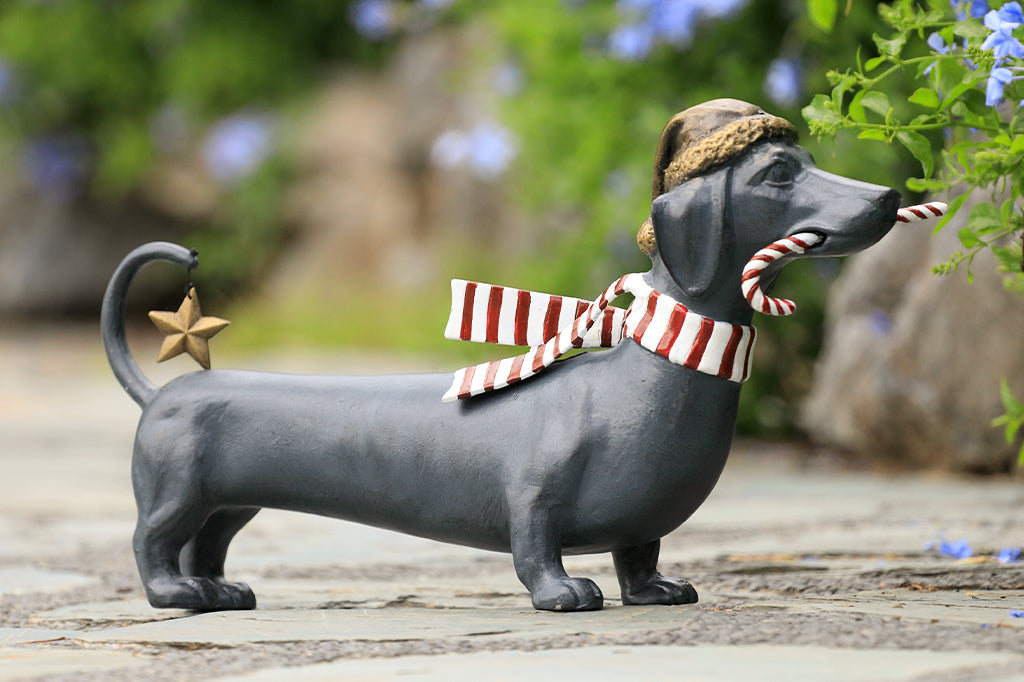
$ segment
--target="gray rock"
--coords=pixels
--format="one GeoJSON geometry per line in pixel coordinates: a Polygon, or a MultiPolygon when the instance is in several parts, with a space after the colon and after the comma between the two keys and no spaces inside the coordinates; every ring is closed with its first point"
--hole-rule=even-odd
{"type": "MultiPolygon", "coordinates": [[[[138,202],[129,200],[105,204],[82,197],[63,203],[45,197],[6,176],[0,188],[0,304],[0,314],[22,316],[27,315],[98,314],[100,300],[110,274],[126,251],[148,240],[181,238],[181,228],[138,202]]],[[[167,282],[161,275],[150,273],[132,293],[132,302],[166,289],[167,282]]],[[[176,284],[182,274],[172,273],[176,284]]]]}
{"type": "Polygon", "coordinates": [[[1024,347],[1020,341],[1024,325],[1024,297],[1005,291],[991,253],[983,252],[973,263],[974,283],[969,283],[965,268],[947,276],[934,275],[930,269],[959,247],[957,232],[964,224],[972,206],[969,201],[954,220],[933,238],[929,225],[910,225],[894,230],[877,246],[852,258],[830,293],[823,352],[817,365],[815,383],[802,409],[802,425],[815,440],[886,467],[917,467],[979,472],[1007,471],[1015,465],[1016,447],[1006,444],[1002,430],[991,427],[991,420],[1004,412],[999,396],[1000,378],[1006,378],[1017,396],[1024,395],[1024,347]]]}

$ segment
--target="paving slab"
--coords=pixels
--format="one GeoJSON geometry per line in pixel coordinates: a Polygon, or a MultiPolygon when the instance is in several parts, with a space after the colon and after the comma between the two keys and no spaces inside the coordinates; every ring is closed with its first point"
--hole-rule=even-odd
{"type": "Polygon", "coordinates": [[[885,619],[903,619],[924,622],[954,622],[988,626],[1009,627],[1024,630],[1024,619],[1010,614],[1024,609],[1024,592],[994,590],[983,592],[963,592],[947,591],[928,593],[917,590],[892,590],[888,591],[865,591],[850,595],[838,595],[829,598],[809,597],[798,600],[755,599],[740,609],[782,609],[795,614],[819,614],[825,612],[846,612],[878,616],[885,619]]]}
{"type": "Polygon", "coordinates": [[[527,605],[521,608],[448,609],[417,605],[400,608],[356,608],[208,613],[182,618],[81,633],[77,640],[96,643],[174,644],[202,643],[208,646],[231,647],[270,642],[328,641],[382,641],[431,640],[449,638],[524,638],[582,634],[605,635],[642,629],[646,631],[675,630],[695,617],[694,608],[636,607],[606,606],[605,610],[588,613],[563,614],[535,611],[527,605]]]}
{"type": "Polygon", "coordinates": [[[19,644],[36,644],[45,643],[67,639],[78,634],[75,630],[68,630],[33,628],[8,628],[0,627],[0,647],[7,647],[19,644]]]}
{"type": "Polygon", "coordinates": [[[596,646],[583,648],[524,652],[511,651],[457,655],[421,656],[368,660],[349,660],[303,667],[272,669],[244,675],[220,678],[221,682],[269,682],[285,679],[300,682],[403,680],[448,681],[455,679],[501,681],[520,681],[524,679],[564,680],[585,679],[589,682],[615,682],[628,679],[673,679],[691,682],[720,682],[724,680],[743,680],[747,682],[791,682],[795,680],[827,680],[831,682],[898,682],[924,679],[940,674],[945,676],[984,670],[1007,669],[1024,664],[1024,656],[1013,654],[958,652],[865,650],[788,646],[688,647],[596,646]]]}
{"type": "MultiPolygon", "coordinates": [[[[507,554],[484,552],[314,516],[264,510],[232,542],[227,577],[251,583],[260,607],[253,612],[204,614],[152,609],[143,597],[130,551],[135,511],[128,470],[138,410],[109,374],[95,328],[81,337],[0,334],[0,355],[17,359],[0,369],[0,679],[54,674],[156,682],[209,679],[218,675],[266,672],[240,679],[387,679],[401,674],[426,679],[551,677],[631,678],[638,668],[654,679],[873,679],[988,680],[1019,679],[1024,653],[1024,619],[1011,619],[1008,611],[1024,607],[1024,568],[975,559],[966,563],[923,550],[931,540],[966,538],[977,552],[990,555],[1007,546],[1024,547],[1024,477],[977,478],[927,475],[879,475],[835,466],[793,445],[738,442],[717,488],[692,519],[662,541],[660,565],[666,573],[692,579],[702,598],[698,605],[673,608],[622,608],[609,555],[565,557],[568,573],[592,577],[606,594],[606,610],[588,614],[535,613],[507,554]]],[[[218,366],[320,373],[366,373],[359,360],[334,362],[300,353],[262,360],[222,358],[218,366]]],[[[152,338],[138,352],[145,372],[160,384],[191,366],[151,363],[160,339],[152,338]]]]}
{"type": "Polygon", "coordinates": [[[0,567],[0,595],[9,595],[31,593],[49,593],[77,589],[100,582],[95,577],[82,575],[70,572],[42,570],[30,567],[0,567]]]}
{"type": "Polygon", "coordinates": [[[48,675],[61,675],[103,673],[125,670],[134,670],[149,663],[144,659],[129,653],[110,651],[61,649],[52,647],[32,649],[25,647],[0,647],[0,680],[21,680],[48,675]]]}

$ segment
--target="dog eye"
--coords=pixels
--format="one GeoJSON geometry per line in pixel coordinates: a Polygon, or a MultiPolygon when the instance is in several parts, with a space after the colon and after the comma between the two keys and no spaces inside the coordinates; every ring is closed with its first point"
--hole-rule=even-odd
{"type": "Polygon", "coordinates": [[[763,182],[773,186],[784,187],[792,184],[795,179],[793,172],[789,165],[785,163],[776,163],[767,169],[763,177],[763,182]]]}

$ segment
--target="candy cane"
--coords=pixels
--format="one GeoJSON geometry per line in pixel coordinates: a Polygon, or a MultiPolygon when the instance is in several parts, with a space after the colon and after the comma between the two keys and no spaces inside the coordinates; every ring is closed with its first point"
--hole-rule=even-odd
{"type": "Polygon", "coordinates": [[[899,209],[897,213],[897,221],[903,223],[917,222],[936,218],[945,215],[948,210],[948,205],[944,202],[931,202],[923,204],[899,209]]]}
{"type": "MultiPolygon", "coordinates": [[[[820,243],[822,236],[807,231],[779,240],[760,250],[748,261],[741,278],[741,289],[744,296],[754,310],[766,314],[778,316],[791,315],[796,309],[796,304],[791,300],[765,296],[761,290],[760,279],[763,270],[771,263],[789,254],[803,254],[807,249],[820,243]]],[[[900,209],[897,213],[897,223],[908,223],[929,220],[945,215],[948,210],[947,204],[943,202],[931,202],[900,209]]]]}

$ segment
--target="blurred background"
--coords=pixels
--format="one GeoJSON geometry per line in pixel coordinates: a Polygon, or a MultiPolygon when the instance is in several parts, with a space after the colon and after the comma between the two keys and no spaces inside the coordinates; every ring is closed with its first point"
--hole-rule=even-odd
{"type": "MultiPolygon", "coordinates": [[[[650,207],[650,165],[660,131],[674,112],[709,99],[728,96],[753,102],[794,122],[819,165],[830,171],[902,190],[905,205],[917,202],[902,183],[920,169],[902,148],[849,139],[821,145],[809,135],[799,112],[815,93],[829,91],[826,71],[874,54],[872,33],[882,30],[872,1],[854,0],[839,14],[834,31],[805,0],[294,0],[285,3],[255,0],[9,0],[0,5],[0,327],[46,329],[49,323],[95,324],[106,280],[126,252],[144,242],[162,238],[199,249],[201,266],[193,275],[207,314],[230,318],[233,326],[214,342],[217,356],[285,348],[427,354],[442,368],[502,355],[503,350],[444,341],[450,279],[456,276],[591,299],[621,273],[647,269],[634,238],[650,207]]],[[[956,275],[941,280],[926,271],[949,252],[925,230],[887,250],[888,260],[846,268],[831,259],[788,265],[778,290],[799,301],[799,315],[782,319],[760,317],[754,376],[744,390],[739,432],[761,438],[808,438],[880,467],[933,467],[982,472],[1010,471],[1015,451],[988,422],[1000,412],[997,381],[1006,376],[1024,394],[1019,297],[1006,299],[995,275],[989,290],[955,294],[966,278],[956,275]],[[959,294],[968,312],[950,321],[930,316],[959,294]],[[956,340],[978,299],[991,314],[956,340]],[[936,326],[921,344],[921,320],[936,326]]],[[[185,275],[169,265],[144,273],[133,289],[134,324],[147,325],[145,310],[177,308],[185,275]]]]}

